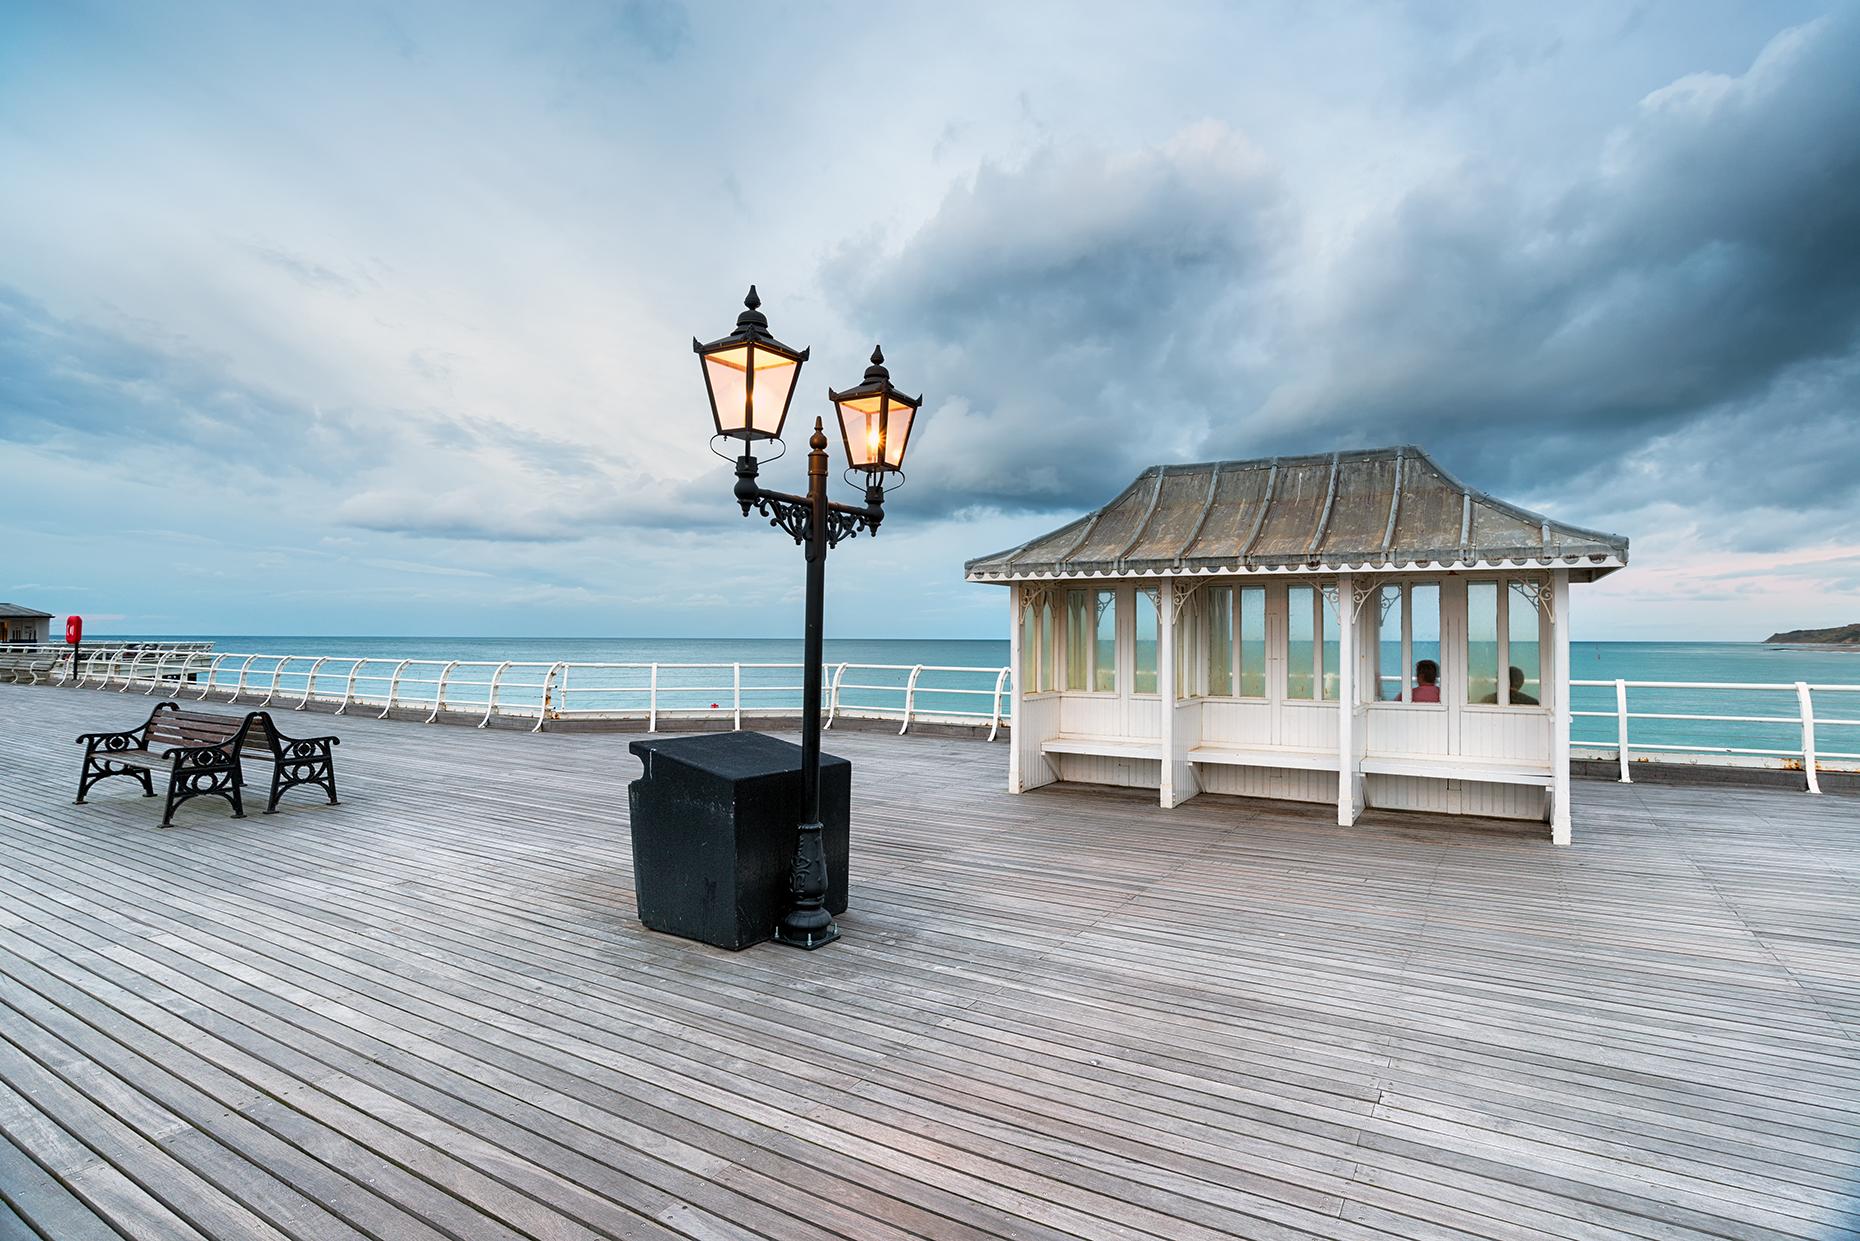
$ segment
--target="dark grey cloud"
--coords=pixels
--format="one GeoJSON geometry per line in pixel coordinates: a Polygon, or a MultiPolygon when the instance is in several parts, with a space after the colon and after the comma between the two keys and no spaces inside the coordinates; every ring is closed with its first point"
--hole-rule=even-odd
{"type": "Polygon", "coordinates": [[[1321,323],[1329,381],[1270,406],[1245,429],[1277,445],[1312,429],[1335,436],[1420,439],[1492,484],[1524,485],[1547,468],[1562,475],[1763,393],[1801,363],[1849,355],[1860,329],[1860,21],[1847,14],[1780,36],[1741,79],[1699,74],[1651,95],[1610,141],[1592,174],[1547,203],[1522,200],[1501,171],[1479,166],[1414,193],[1390,219],[1365,232],[1348,263],[1347,300],[1321,323]]]}
{"type": "Polygon", "coordinates": [[[895,360],[950,403],[926,421],[913,470],[946,506],[1073,510],[1100,504],[1151,461],[1253,455],[1399,442],[1420,442],[1476,485],[1531,498],[1582,496],[1619,512],[1625,465],[1657,450],[1674,463],[1639,478],[1678,497],[1714,471],[1708,453],[1792,440],[1771,478],[1744,476],[1723,492],[1808,512],[1851,497],[1860,457],[1853,435],[1852,363],[1860,349],[1860,10],[1850,8],[1777,37],[1743,75],[1695,74],[1648,95],[1579,171],[1548,187],[1522,154],[1494,150],[1435,174],[1340,237],[1320,238],[1266,161],[1214,127],[1135,155],[1046,151],[1019,168],[986,167],[893,256],[845,255],[827,270],[831,287],[859,285],[862,323],[885,337],[895,360]]]}
{"type": "Polygon", "coordinates": [[[1239,135],[1206,122],[1155,148],[1123,155],[1082,148],[1043,148],[1017,168],[986,165],[949,195],[933,219],[888,262],[859,247],[838,255],[827,272],[830,286],[849,291],[901,364],[898,381],[931,385],[936,395],[908,463],[923,484],[899,496],[907,506],[956,510],[979,504],[1045,508],[1091,503],[1111,479],[1127,471],[1132,451],[1175,452],[1194,442],[1231,402],[1260,398],[1241,361],[1259,338],[1265,309],[1259,295],[1289,234],[1284,191],[1273,165],[1239,135]]]}

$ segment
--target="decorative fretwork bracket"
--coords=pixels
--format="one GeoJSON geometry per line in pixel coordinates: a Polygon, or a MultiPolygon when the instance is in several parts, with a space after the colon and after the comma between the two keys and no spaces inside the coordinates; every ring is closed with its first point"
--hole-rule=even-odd
{"type": "Polygon", "coordinates": [[[1512,579],[1513,583],[1529,593],[1538,609],[1548,618],[1553,627],[1557,622],[1554,603],[1554,589],[1550,582],[1535,577],[1525,579],[1512,579]]]}

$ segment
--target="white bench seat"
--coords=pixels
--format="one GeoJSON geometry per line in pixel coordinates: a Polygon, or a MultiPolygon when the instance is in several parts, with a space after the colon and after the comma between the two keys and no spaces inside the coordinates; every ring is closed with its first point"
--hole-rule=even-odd
{"type": "Polygon", "coordinates": [[[1454,755],[1386,755],[1368,754],[1360,762],[1363,774],[1372,774],[1467,780],[1492,783],[1549,786],[1553,783],[1552,769],[1548,763],[1532,763],[1527,760],[1471,757],[1454,755]]]}
{"type": "Polygon", "coordinates": [[[1187,751],[1185,758],[1192,762],[1268,768],[1281,768],[1335,772],[1338,768],[1338,754],[1337,749],[1276,746],[1249,746],[1215,743],[1202,745],[1187,751]]]}
{"type": "Polygon", "coordinates": [[[1102,757],[1149,759],[1160,760],[1162,756],[1161,741],[1154,739],[1073,734],[1061,734],[1041,742],[1042,753],[1075,754],[1102,757]]]}

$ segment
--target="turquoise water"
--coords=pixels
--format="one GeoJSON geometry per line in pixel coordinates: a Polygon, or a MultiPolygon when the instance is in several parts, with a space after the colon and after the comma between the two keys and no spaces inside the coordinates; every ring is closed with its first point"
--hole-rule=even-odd
{"type": "MultiPolygon", "coordinates": [[[[799,667],[734,669],[733,663],[798,665],[802,655],[800,639],[629,639],[369,637],[198,635],[219,653],[331,657],[319,678],[319,693],[326,692],[332,673],[338,683],[358,659],[594,664],[601,663],[726,665],[703,669],[659,671],[661,709],[789,707],[798,699],[799,667]]],[[[1577,680],[1860,685],[1860,650],[1794,648],[1752,643],[1573,642],[1572,677],[1577,680]]],[[[1763,691],[1630,690],[1630,712],[1772,717],[1773,722],[1633,720],[1631,742],[1794,750],[1802,745],[1797,694],[1791,689],[1763,691]]],[[[897,666],[849,672],[841,703],[898,708],[913,665],[998,669],[1009,660],[1007,640],[831,639],[824,642],[829,682],[838,663],[897,666]]],[[[614,670],[568,682],[565,705],[572,709],[644,710],[649,697],[650,671],[614,670]]],[[[993,673],[925,673],[918,677],[918,706],[986,713],[992,709],[993,673]],[[973,692],[942,695],[948,688],[973,692]]],[[[1571,738],[1576,745],[1614,745],[1615,690],[1610,686],[1573,688],[1574,710],[1606,712],[1608,718],[1575,718],[1571,738]]],[[[1860,755],[1860,726],[1823,724],[1816,728],[1819,751],[1860,755]]],[[[519,668],[504,675],[504,702],[530,701],[540,689],[546,668],[519,668]]],[[[488,702],[488,670],[475,670],[451,683],[447,701],[463,706],[488,702]]],[[[1821,692],[1813,696],[1818,718],[1860,719],[1860,694],[1821,692]]],[[[437,669],[415,667],[401,687],[411,699],[430,698],[437,669]]],[[[365,666],[359,690],[373,698],[385,692],[392,665],[365,666]]],[[[287,665],[278,679],[280,692],[303,691],[308,664],[300,660],[287,665]]],[[[269,684],[276,662],[261,659],[249,671],[251,685],[269,684]]]]}

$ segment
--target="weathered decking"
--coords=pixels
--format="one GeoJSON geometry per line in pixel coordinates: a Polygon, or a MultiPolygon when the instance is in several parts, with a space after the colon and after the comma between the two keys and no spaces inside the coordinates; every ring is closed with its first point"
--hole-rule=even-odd
{"type": "Polygon", "coordinates": [[[1851,797],[1577,783],[1575,847],[1553,849],[1545,828],[1379,814],[1339,830],[1329,809],[1204,797],[1165,813],[1149,793],[1060,786],[1015,798],[1002,793],[1003,747],[943,739],[830,734],[827,749],[855,762],[853,896],[841,943],[809,955],[769,944],[734,955],[643,931],[634,919],[624,785],[639,771],[622,735],[531,735],[330,717],[345,806],[298,793],[277,816],[232,821],[217,798],[188,804],[170,831],[127,779],[73,807],[80,731],[140,722],[148,697],[0,685],[0,1198],[0,1236],[163,1238],[984,1237],[1655,1238],[1853,1235],[1860,1219],[1860,802],[1851,797]]]}

